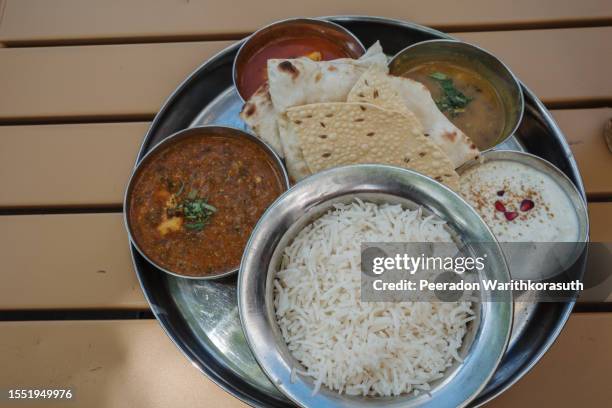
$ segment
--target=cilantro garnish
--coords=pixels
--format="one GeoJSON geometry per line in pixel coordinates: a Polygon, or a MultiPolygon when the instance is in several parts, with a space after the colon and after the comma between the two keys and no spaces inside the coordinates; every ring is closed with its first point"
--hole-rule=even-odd
{"type": "Polygon", "coordinates": [[[435,101],[439,109],[443,112],[449,112],[453,117],[464,111],[466,106],[471,102],[473,98],[466,96],[453,85],[453,80],[445,74],[440,72],[435,72],[429,75],[432,79],[436,80],[443,92],[443,96],[435,101]]]}
{"type": "MultiPolygon", "coordinates": [[[[217,210],[217,208],[207,203],[205,199],[201,197],[198,197],[198,192],[195,190],[191,190],[185,198],[179,200],[176,206],[167,210],[168,216],[183,216],[185,220],[185,229],[200,231],[208,222],[210,218],[217,210]]],[[[182,193],[182,187],[180,191],[182,193]]]]}

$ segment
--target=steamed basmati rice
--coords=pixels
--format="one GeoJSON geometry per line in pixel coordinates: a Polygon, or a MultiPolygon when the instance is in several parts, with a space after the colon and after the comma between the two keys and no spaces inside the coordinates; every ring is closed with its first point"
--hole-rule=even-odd
{"type": "Polygon", "coordinates": [[[358,201],[348,205],[339,205],[301,231],[284,252],[281,267],[274,281],[274,301],[278,325],[291,353],[307,370],[298,374],[313,376],[315,385],[314,394],[323,385],[338,392],[350,395],[395,396],[399,394],[429,390],[431,382],[442,377],[446,369],[459,359],[458,350],[461,346],[468,321],[474,318],[470,302],[451,303],[405,302],[360,302],[360,251],[362,242],[453,242],[442,221],[431,217],[424,217],[421,210],[406,210],[398,205],[379,205],[358,201]]]}

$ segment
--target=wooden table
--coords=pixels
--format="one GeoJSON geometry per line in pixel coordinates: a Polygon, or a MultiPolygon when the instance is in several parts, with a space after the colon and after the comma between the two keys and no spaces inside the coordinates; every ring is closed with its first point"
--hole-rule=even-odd
{"type": "MultiPolygon", "coordinates": [[[[121,213],[122,195],[141,140],[160,104],[186,75],[214,53],[263,24],[285,17],[342,14],[367,14],[410,20],[444,30],[498,54],[546,104],[566,135],[579,164],[588,194],[593,241],[612,241],[612,157],[601,136],[604,121],[612,116],[612,4],[611,0],[397,1],[356,2],[350,0],[260,1],[69,0],[0,0],[0,256],[3,274],[0,289],[0,388],[73,388],[77,407],[190,407],[243,406],[191,366],[153,320],[132,268],[121,213]]],[[[529,406],[609,406],[612,394],[608,379],[612,363],[612,303],[581,305],[582,312],[574,313],[556,344],[536,367],[490,407],[529,406]]],[[[0,406],[19,406],[2,398],[0,406]]]]}

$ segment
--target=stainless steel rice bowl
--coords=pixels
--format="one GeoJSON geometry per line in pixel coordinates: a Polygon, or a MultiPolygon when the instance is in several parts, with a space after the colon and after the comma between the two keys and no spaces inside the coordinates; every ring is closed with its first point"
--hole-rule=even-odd
{"type": "Polygon", "coordinates": [[[318,393],[313,394],[314,378],[297,374],[292,380],[292,368],[302,368],[300,363],[292,357],[281,334],[276,320],[274,307],[273,282],[283,250],[301,230],[337,203],[350,203],[356,198],[377,203],[401,204],[405,208],[413,209],[421,205],[425,212],[434,214],[446,221],[449,228],[465,242],[493,242],[483,248],[488,259],[487,277],[504,282],[509,281],[509,272],[501,251],[492,234],[475,210],[454,192],[430,178],[409,170],[383,165],[354,165],[331,169],[306,178],[280,197],[264,214],[255,228],[245,250],[238,277],[238,306],[243,329],[250,347],[260,366],[275,386],[295,403],[304,407],[369,407],[464,406],[477,396],[492,376],[506,349],[511,329],[513,313],[512,295],[508,292],[492,302],[487,293],[482,293],[482,302],[475,307],[476,319],[469,326],[459,355],[464,359],[446,370],[444,377],[432,383],[430,392],[417,395],[413,393],[392,397],[361,397],[342,395],[323,386],[318,393]]]}

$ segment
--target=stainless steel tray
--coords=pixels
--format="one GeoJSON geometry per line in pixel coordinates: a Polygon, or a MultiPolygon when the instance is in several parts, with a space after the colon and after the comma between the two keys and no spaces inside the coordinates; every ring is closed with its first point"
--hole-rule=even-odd
{"type": "MultiPolygon", "coordinates": [[[[139,255],[132,246],[131,251],[135,269],[146,297],[155,315],[169,336],[193,364],[220,386],[236,397],[253,406],[285,407],[291,405],[267,379],[252,356],[242,332],[236,305],[236,291],[235,278],[218,281],[200,281],[177,278],[159,271],[139,255]]],[[[241,101],[232,85],[232,62],[240,43],[236,43],[210,59],[193,72],[171,95],[155,118],[143,142],[138,157],[138,161],[156,143],[178,130],[202,124],[221,124],[242,128],[246,127],[238,116],[241,106],[241,101]]],[[[472,405],[480,405],[500,394],[525,374],[542,356],[558,336],[573,308],[573,303],[522,303],[518,298],[515,307],[515,318],[510,345],[494,377],[472,405]]],[[[584,195],[584,190],[578,169],[565,138],[547,110],[529,89],[524,87],[526,110],[520,129],[503,147],[531,152],[552,162],[570,178],[584,195]]],[[[350,16],[336,16],[328,18],[350,29],[367,47],[379,39],[386,54],[393,54],[412,43],[435,38],[452,38],[444,33],[411,23],[374,17],[350,16]]]]}

